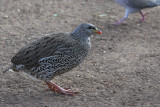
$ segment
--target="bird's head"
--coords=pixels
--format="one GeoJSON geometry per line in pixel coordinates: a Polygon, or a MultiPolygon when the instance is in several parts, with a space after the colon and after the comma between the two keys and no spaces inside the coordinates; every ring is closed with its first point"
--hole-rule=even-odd
{"type": "Polygon", "coordinates": [[[74,30],[73,34],[74,32],[75,34],[81,36],[79,35],[84,36],[90,37],[89,36],[97,33],[99,34],[102,34],[102,32],[92,24],[88,23],[84,23],[80,25],[74,30]]]}

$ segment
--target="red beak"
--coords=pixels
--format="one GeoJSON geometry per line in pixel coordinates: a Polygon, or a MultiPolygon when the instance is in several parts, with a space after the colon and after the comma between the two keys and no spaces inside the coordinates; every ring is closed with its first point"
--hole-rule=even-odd
{"type": "Polygon", "coordinates": [[[102,33],[99,29],[96,29],[95,32],[99,34],[103,34],[102,33]]]}

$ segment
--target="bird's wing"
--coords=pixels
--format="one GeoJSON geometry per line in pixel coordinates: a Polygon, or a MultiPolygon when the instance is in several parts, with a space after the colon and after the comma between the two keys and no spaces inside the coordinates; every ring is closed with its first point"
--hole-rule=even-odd
{"type": "Polygon", "coordinates": [[[128,0],[128,4],[130,7],[137,8],[143,8],[141,9],[145,8],[154,7],[160,5],[160,0],[128,0]]]}
{"type": "Polygon", "coordinates": [[[37,65],[39,60],[44,57],[51,56],[57,49],[57,47],[66,42],[67,42],[67,39],[69,35],[66,33],[61,33],[57,34],[51,33],[53,34],[49,34],[39,39],[34,41],[27,45],[18,52],[11,60],[12,63],[17,65],[19,64],[26,65],[24,66],[31,68],[29,67],[35,66],[37,65]]]}
{"type": "Polygon", "coordinates": [[[78,64],[82,62],[87,55],[89,50],[88,50],[87,46],[84,46],[80,44],[77,44],[77,42],[73,42],[71,43],[67,43],[60,46],[59,46],[58,50],[51,56],[42,58],[37,62],[41,65],[35,70],[33,70],[31,74],[34,75],[35,75],[36,73],[37,77],[44,78],[50,78],[50,77],[58,75],[66,72],[77,66],[78,64]]]}

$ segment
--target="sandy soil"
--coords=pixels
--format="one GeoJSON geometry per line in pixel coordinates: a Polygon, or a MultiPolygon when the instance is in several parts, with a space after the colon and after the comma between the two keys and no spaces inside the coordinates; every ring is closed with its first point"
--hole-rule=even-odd
{"type": "Polygon", "coordinates": [[[91,38],[92,42],[92,49],[90,54],[83,63],[81,63],[78,67],[67,73],[56,77],[53,81],[59,85],[80,91],[80,94],[73,96],[62,95],[51,91],[45,91],[47,86],[41,82],[35,81],[20,73],[8,72],[4,74],[0,71],[0,107],[75,107],[148,107],[160,107],[160,19],[160,7],[150,9],[146,9],[143,11],[148,13],[145,23],[138,22],[140,15],[137,13],[129,16],[129,17],[125,22],[127,23],[119,26],[111,25],[124,16],[124,9],[117,4],[112,0],[1,0],[0,3],[0,69],[1,71],[9,66],[11,57],[21,48],[31,41],[48,33],[55,32],[71,32],[75,27],[81,23],[86,22],[92,23],[102,30],[103,34],[102,36],[96,35],[91,38]],[[100,17],[101,14],[106,14],[106,16],[100,17]],[[55,18],[54,14],[59,14],[55,18]]]}

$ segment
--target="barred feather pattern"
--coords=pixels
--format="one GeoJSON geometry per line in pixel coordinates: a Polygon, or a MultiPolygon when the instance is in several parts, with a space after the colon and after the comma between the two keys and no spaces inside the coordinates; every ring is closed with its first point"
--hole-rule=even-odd
{"type": "Polygon", "coordinates": [[[88,54],[91,48],[90,35],[95,34],[97,29],[94,25],[88,23],[84,23],[79,26],[71,33],[58,33],[47,34],[47,35],[36,40],[27,45],[23,48],[16,54],[15,54],[11,60],[12,64],[13,62],[13,66],[14,67],[10,68],[16,71],[21,71],[21,70],[30,75],[40,80],[49,81],[55,77],[56,76],[64,73],[72,69],[81,63],[85,58],[88,54]]]}
{"type": "Polygon", "coordinates": [[[90,48],[88,47],[85,49],[84,50],[84,46],[82,47],[78,47],[74,46],[68,47],[63,46],[59,48],[59,50],[54,53],[54,56],[51,56],[40,59],[38,63],[40,64],[40,66],[32,68],[30,68],[32,69],[26,72],[30,73],[30,75],[42,80],[49,80],[54,79],[52,78],[58,75],[66,72],[70,70],[80,64],[84,59],[87,55],[88,54],[88,50],[87,48],[90,48]]]}

